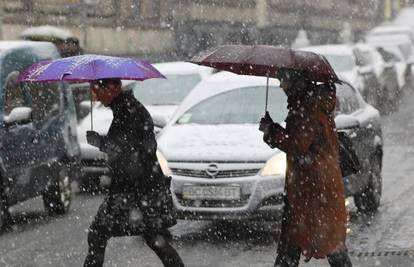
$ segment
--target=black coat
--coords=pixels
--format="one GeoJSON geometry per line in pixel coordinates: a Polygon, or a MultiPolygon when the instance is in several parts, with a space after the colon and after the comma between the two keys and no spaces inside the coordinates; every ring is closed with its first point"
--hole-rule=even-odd
{"type": "Polygon", "coordinates": [[[111,192],[133,191],[158,185],[157,181],[165,179],[157,159],[156,154],[157,144],[155,139],[153,122],[149,113],[141,103],[135,99],[131,91],[121,93],[118,97],[114,99],[110,106],[113,112],[113,120],[106,136],[102,136],[100,150],[108,154],[108,165],[112,178],[112,182],[110,188],[111,192]]]}
{"type": "Polygon", "coordinates": [[[110,106],[113,112],[113,120],[106,136],[101,136],[101,141],[100,150],[108,154],[108,166],[110,170],[111,178],[111,184],[109,189],[110,195],[114,196],[119,195],[122,199],[122,195],[135,196],[130,203],[138,205],[143,214],[145,219],[154,218],[158,226],[169,227],[175,224],[169,179],[165,177],[159,164],[156,156],[157,144],[155,138],[153,122],[149,113],[141,103],[137,101],[131,92],[127,91],[122,93],[114,99],[110,106]]]}

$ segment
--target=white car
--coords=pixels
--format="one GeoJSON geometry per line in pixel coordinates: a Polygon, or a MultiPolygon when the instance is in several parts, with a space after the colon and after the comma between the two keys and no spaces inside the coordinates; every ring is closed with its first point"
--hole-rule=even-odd
{"type": "Polygon", "coordinates": [[[394,63],[397,71],[399,87],[399,90],[402,91],[407,87],[412,87],[413,77],[412,66],[414,59],[413,46],[409,38],[405,35],[392,35],[388,36],[384,35],[371,37],[366,39],[367,43],[373,45],[378,48],[381,48],[387,52],[390,56],[389,61],[394,63]]]}
{"type": "Polygon", "coordinates": [[[364,83],[362,75],[359,74],[358,69],[359,69],[357,64],[358,62],[351,45],[342,44],[340,45],[332,45],[330,44],[328,45],[312,46],[301,48],[301,50],[308,51],[323,55],[328,61],[336,72],[346,77],[360,92],[364,92],[364,83]]]}
{"type": "MultiPolygon", "coordinates": [[[[262,134],[258,129],[260,118],[264,115],[266,78],[260,77],[235,75],[226,71],[214,75],[199,84],[185,99],[168,125],[163,129],[158,138],[159,157],[164,173],[172,177],[171,189],[174,203],[180,218],[198,220],[231,220],[261,218],[275,218],[279,213],[282,202],[286,163],[286,154],[276,149],[272,149],[262,141],[262,134]]],[[[362,211],[365,206],[374,211],[378,206],[380,195],[380,174],[382,154],[381,132],[378,111],[364,102],[358,91],[348,84],[338,85],[338,105],[342,114],[336,118],[338,128],[349,128],[349,133],[355,132],[353,141],[358,142],[358,154],[365,166],[361,176],[352,175],[344,179],[348,195],[355,196],[356,203],[362,211]]],[[[269,112],[274,120],[282,124],[287,114],[287,100],[276,79],[270,79],[269,100],[269,112]]]]}
{"type": "Polygon", "coordinates": [[[413,46],[414,42],[414,28],[397,25],[382,25],[384,26],[379,26],[374,28],[368,33],[366,37],[367,41],[370,39],[374,40],[378,38],[379,39],[385,38],[386,39],[394,38],[396,36],[406,36],[413,46]]]}
{"type": "Polygon", "coordinates": [[[166,79],[151,79],[143,82],[137,81],[123,81],[125,89],[133,91],[135,97],[147,108],[154,120],[154,123],[162,128],[166,124],[173,114],[180,103],[195,86],[202,80],[213,74],[214,70],[215,69],[186,62],[173,62],[157,63],[153,64],[156,69],[166,76],[166,79]]]}
{"type": "MultiPolygon", "coordinates": [[[[197,83],[213,73],[213,69],[185,62],[169,62],[153,64],[157,69],[167,77],[167,79],[153,79],[142,81],[123,81],[123,90],[133,90],[134,95],[149,111],[154,121],[155,131],[157,134],[161,129],[166,124],[178,105],[197,83]]],[[[108,180],[108,170],[106,166],[107,155],[95,147],[87,144],[86,137],[86,131],[91,129],[91,115],[90,113],[80,121],[77,128],[78,136],[78,140],[81,150],[81,155],[82,187],[87,188],[95,189],[108,180]]],[[[93,116],[93,130],[105,136],[108,131],[113,117],[110,109],[105,107],[99,103],[95,103],[93,106],[92,118],[93,116]]]]}

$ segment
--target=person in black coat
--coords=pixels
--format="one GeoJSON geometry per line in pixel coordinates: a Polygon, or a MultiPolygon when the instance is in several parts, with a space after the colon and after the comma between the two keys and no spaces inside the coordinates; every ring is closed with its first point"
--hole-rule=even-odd
{"type": "Polygon", "coordinates": [[[91,89],[102,104],[111,108],[113,112],[113,121],[106,136],[102,136],[93,131],[87,131],[87,140],[88,144],[95,146],[108,155],[107,165],[110,170],[111,181],[108,194],[99,209],[96,216],[89,229],[88,238],[89,250],[83,266],[102,266],[104,261],[104,255],[107,242],[111,237],[130,235],[143,235],[147,245],[156,253],[166,267],[180,267],[184,265],[176,250],[169,244],[171,237],[168,228],[176,224],[175,216],[171,196],[169,178],[164,176],[156,156],[157,143],[155,139],[153,122],[151,116],[145,108],[133,95],[131,91],[122,91],[121,81],[117,79],[107,79],[91,82],[91,89]]]}

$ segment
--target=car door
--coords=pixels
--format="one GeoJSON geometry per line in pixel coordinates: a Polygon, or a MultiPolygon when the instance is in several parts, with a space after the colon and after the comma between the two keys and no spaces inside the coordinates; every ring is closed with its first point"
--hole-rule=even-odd
{"type": "Polygon", "coordinates": [[[31,117],[29,119],[9,124],[8,120],[14,111],[18,109],[31,109],[30,93],[18,82],[16,78],[12,79],[13,73],[19,73],[31,65],[34,61],[30,54],[22,50],[15,50],[9,52],[1,61],[1,81],[4,86],[2,86],[2,92],[1,96],[3,100],[2,106],[4,115],[3,119],[0,151],[7,175],[8,186],[12,189],[17,188],[24,192],[24,188],[30,183],[30,168],[38,164],[38,160],[35,154],[37,148],[36,139],[36,130],[31,117]]]}
{"type": "Polygon", "coordinates": [[[374,150],[374,135],[373,130],[374,128],[372,115],[375,113],[371,113],[354,87],[344,81],[343,83],[337,86],[337,114],[342,114],[351,116],[357,119],[359,123],[359,127],[344,130],[351,139],[355,150],[362,166],[361,174],[356,175],[352,175],[343,178],[347,188],[348,195],[352,195],[360,190],[360,188],[364,188],[368,181],[369,162],[370,158],[374,150]]]}

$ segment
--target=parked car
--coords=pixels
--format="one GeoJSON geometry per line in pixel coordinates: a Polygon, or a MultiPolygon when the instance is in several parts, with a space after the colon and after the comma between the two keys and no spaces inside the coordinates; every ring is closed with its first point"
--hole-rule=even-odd
{"type": "MultiPolygon", "coordinates": [[[[394,109],[397,102],[399,90],[399,82],[396,83],[395,78],[392,78],[392,74],[390,80],[385,79],[378,76],[377,68],[373,65],[374,61],[368,61],[364,58],[364,54],[369,48],[359,45],[323,45],[304,48],[303,50],[315,52],[324,55],[331,64],[335,71],[348,79],[359,91],[364,97],[370,97],[371,93],[377,92],[379,97],[379,102],[377,107],[380,107],[381,111],[386,111],[394,109]]],[[[397,67],[395,67],[398,80],[398,74],[397,67]]],[[[393,61],[391,64],[396,65],[393,61]]],[[[369,98],[365,98],[366,102],[369,98]]],[[[388,70],[387,73],[392,71],[388,70]]],[[[394,67],[388,66],[390,68],[394,67]]]]}
{"type": "Polygon", "coordinates": [[[365,90],[364,85],[365,84],[364,79],[369,76],[374,77],[375,73],[371,72],[369,73],[367,72],[362,75],[359,72],[358,60],[351,45],[344,44],[342,45],[330,45],[311,46],[300,49],[320,54],[326,57],[326,58],[336,72],[344,76],[354,84],[359,91],[362,92],[365,90]]]}
{"type": "Polygon", "coordinates": [[[396,94],[399,95],[408,88],[412,88],[414,84],[414,78],[412,66],[414,60],[413,47],[409,40],[406,36],[399,36],[395,35],[391,37],[389,36],[387,37],[383,36],[380,38],[371,39],[367,39],[367,42],[372,45],[374,45],[377,49],[383,56],[386,61],[394,64],[397,71],[397,75],[399,84],[399,89],[396,94]]]}
{"type": "Polygon", "coordinates": [[[376,27],[369,31],[369,32],[366,37],[367,40],[372,39],[392,38],[396,36],[406,36],[413,46],[414,42],[414,28],[406,26],[396,25],[391,25],[393,24],[389,25],[383,25],[376,27]]]}
{"type": "Polygon", "coordinates": [[[155,63],[154,65],[160,72],[166,76],[166,79],[152,79],[144,82],[134,81],[125,83],[125,89],[133,91],[135,97],[143,103],[150,113],[157,125],[162,128],[166,124],[173,114],[177,107],[189,92],[202,80],[213,74],[214,69],[209,67],[201,66],[192,63],[179,61],[177,62],[173,62],[155,63]]]}
{"type": "MultiPolygon", "coordinates": [[[[260,218],[265,219],[273,218],[278,215],[281,207],[286,165],[286,155],[279,150],[270,148],[262,141],[262,134],[258,129],[258,124],[264,112],[266,77],[240,76],[231,73],[223,72],[214,75],[199,84],[185,99],[168,125],[163,129],[158,139],[159,157],[164,173],[172,177],[171,187],[174,204],[181,219],[196,220],[234,220],[260,218]]],[[[347,196],[353,196],[358,209],[362,211],[374,211],[379,207],[381,192],[382,138],[379,112],[365,102],[357,90],[347,82],[337,86],[338,105],[337,128],[348,133],[354,143],[359,158],[363,166],[361,172],[344,178],[347,196]]],[[[287,111],[286,96],[278,85],[277,80],[270,79],[269,112],[275,121],[283,124],[287,111]]]]}
{"type": "MultiPolygon", "coordinates": [[[[155,127],[155,132],[158,133],[166,124],[182,100],[194,87],[199,82],[213,73],[213,69],[185,62],[168,62],[153,64],[157,69],[166,76],[167,79],[154,79],[143,81],[123,81],[123,86],[124,90],[132,90],[135,96],[149,111],[153,119],[155,127]]],[[[89,145],[86,141],[86,131],[91,129],[91,115],[89,114],[80,121],[78,128],[79,143],[81,148],[82,173],[81,186],[86,189],[96,190],[108,180],[108,170],[106,166],[107,155],[101,152],[95,147],[89,145]]],[[[94,130],[103,135],[107,134],[112,118],[112,111],[100,104],[95,104],[93,108],[94,130]]]]}
{"type": "Polygon", "coordinates": [[[354,45],[354,50],[358,57],[359,73],[364,76],[364,91],[361,93],[366,101],[384,113],[388,111],[388,107],[392,106],[397,100],[399,88],[398,76],[395,64],[392,62],[386,62],[380,52],[379,53],[374,45],[359,43],[354,45]],[[376,76],[370,75],[372,72],[376,76]]]}
{"type": "MultiPolygon", "coordinates": [[[[60,57],[56,48],[52,43],[44,42],[16,41],[0,41],[0,91],[2,100],[0,106],[1,113],[5,115],[0,117],[0,197],[6,200],[0,208],[7,213],[7,208],[19,202],[38,196],[42,196],[45,208],[50,214],[63,214],[68,211],[71,201],[71,180],[76,174],[76,168],[80,151],[77,140],[75,107],[71,91],[62,89],[63,84],[53,83],[44,84],[30,83],[17,83],[18,74],[38,61],[54,59],[60,57]]],[[[0,218],[0,224],[4,222],[4,218],[0,218]]],[[[4,212],[0,212],[1,217],[4,212]]]]}

